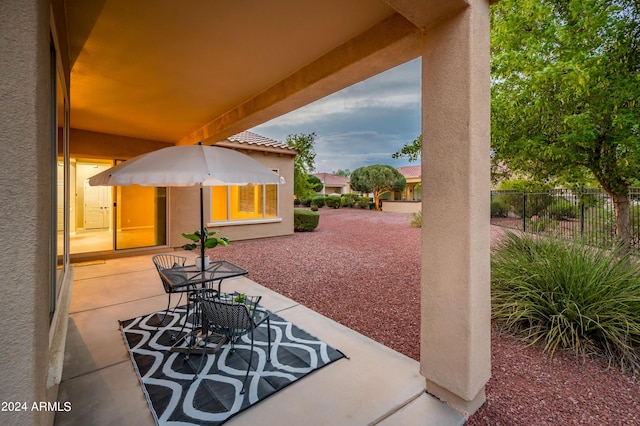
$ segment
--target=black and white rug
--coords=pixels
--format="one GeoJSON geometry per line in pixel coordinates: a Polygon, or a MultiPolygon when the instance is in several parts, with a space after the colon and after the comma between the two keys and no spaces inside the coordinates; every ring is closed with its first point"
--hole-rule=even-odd
{"type": "MultiPolygon", "coordinates": [[[[206,355],[203,370],[194,381],[194,375],[200,364],[201,356],[192,354],[187,361],[184,353],[168,351],[172,344],[171,335],[180,337],[180,330],[186,319],[186,308],[177,308],[174,314],[169,314],[164,322],[165,326],[157,330],[157,326],[164,312],[154,313],[120,322],[123,336],[156,422],[160,425],[178,424],[217,425],[224,423],[228,419],[312,372],[344,357],[342,353],[271,312],[271,362],[267,361],[267,343],[266,322],[254,331],[254,353],[245,394],[240,394],[249,356],[250,339],[246,336],[235,344],[235,352],[230,352],[230,345],[224,345],[217,354],[206,355]]],[[[192,325],[187,319],[186,330],[192,325]]]]}

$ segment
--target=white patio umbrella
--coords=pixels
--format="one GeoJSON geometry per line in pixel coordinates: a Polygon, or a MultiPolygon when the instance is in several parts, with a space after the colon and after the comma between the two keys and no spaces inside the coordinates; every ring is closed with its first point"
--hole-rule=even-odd
{"type": "MultiPolygon", "coordinates": [[[[247,155],[225,148],[199,144],[195,145],[174,146],[165,148],[135,157],[102,172],[88,179],[91,186],[125,186],[136,184],[143,186],[165,187],[174,186],[200,186],[200,232],[203,237],[205,228],[204,221],[203,186],[216,186],[258,184],[283,184],[284,178],[247,155]]],[[[202,268],[204,271],[204,244],[201,238],[201,256],[202,268]]]]}

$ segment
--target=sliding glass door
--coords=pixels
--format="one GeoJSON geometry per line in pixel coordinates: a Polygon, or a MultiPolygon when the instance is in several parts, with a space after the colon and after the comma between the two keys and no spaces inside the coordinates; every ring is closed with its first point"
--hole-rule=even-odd
{"type": "Polygon", "coordinates": [[[111,161],[84,159],[73,159],[71,172],[75,197],[72,196],[70,248],[71,254],[98,252],[159,246],[166,245],[166,188],[143,187],[136,185],[126,187],[92,186],[87,183],[90,177],[113,166],[111,161]]]}
{"type": "Polygon", "coordinates": [[[133,185],[129,186],[116,188],[116,223],[115,246],[116,250],[157,246],[166,244],[166,188],[147,187],[133,185]]]}

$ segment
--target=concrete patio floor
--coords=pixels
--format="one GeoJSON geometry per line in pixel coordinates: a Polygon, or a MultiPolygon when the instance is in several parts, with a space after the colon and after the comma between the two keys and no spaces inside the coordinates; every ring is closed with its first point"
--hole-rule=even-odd
{"type": "MultiPolygon", "coordinates": [[[[227,425],[264,424],[293,425],[462,425],[465,417],[424,392],[425,380],[419,373],[419,363],[325,317],[244,277],[224,280],[223,291],[238,291],[263,297],[261,302],[265,307],[343,352],[350,359],[342,359],[294,383],[229,420],[227,425]]],[[[118,321],[165,309],[168,300],[149,255],[100,261],[74,267],[74,279],[63,374],[58,400],[72,403],[72,411],[56,413],[55,425],[155,425],[154,420],[120,332],[118,321]]]]}

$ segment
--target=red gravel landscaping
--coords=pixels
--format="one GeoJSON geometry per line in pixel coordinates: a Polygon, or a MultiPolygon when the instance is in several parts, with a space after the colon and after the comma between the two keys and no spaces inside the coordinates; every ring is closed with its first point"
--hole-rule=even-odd
{"type": "MultiPolygon", "coordinates": [[[[420,229],[410,227],[412,215],[357,209],[335,209],[321,208],[319,226],[314,232],[296,233],[290,236],[248,241],[238,241],[225,248],[217,248],[209,253],[213,257],[220,257],[244,266],[250,271],[249,278],[389,347],[419,361],[420,305],[420,229]]],[[[487,386],[487,402],[466,424],[475,425],[640,425],[640,385],[637,379],[614,368],[610,368],[596,360],[579,359],[570,354],[556,354],[552,360],[537,347],[530,347],[519,341],[494,330],[492,334],[492,377],[487,386]]],[[[491,245],[496,243],[505,230],[491,226],[491,245]]]]}

